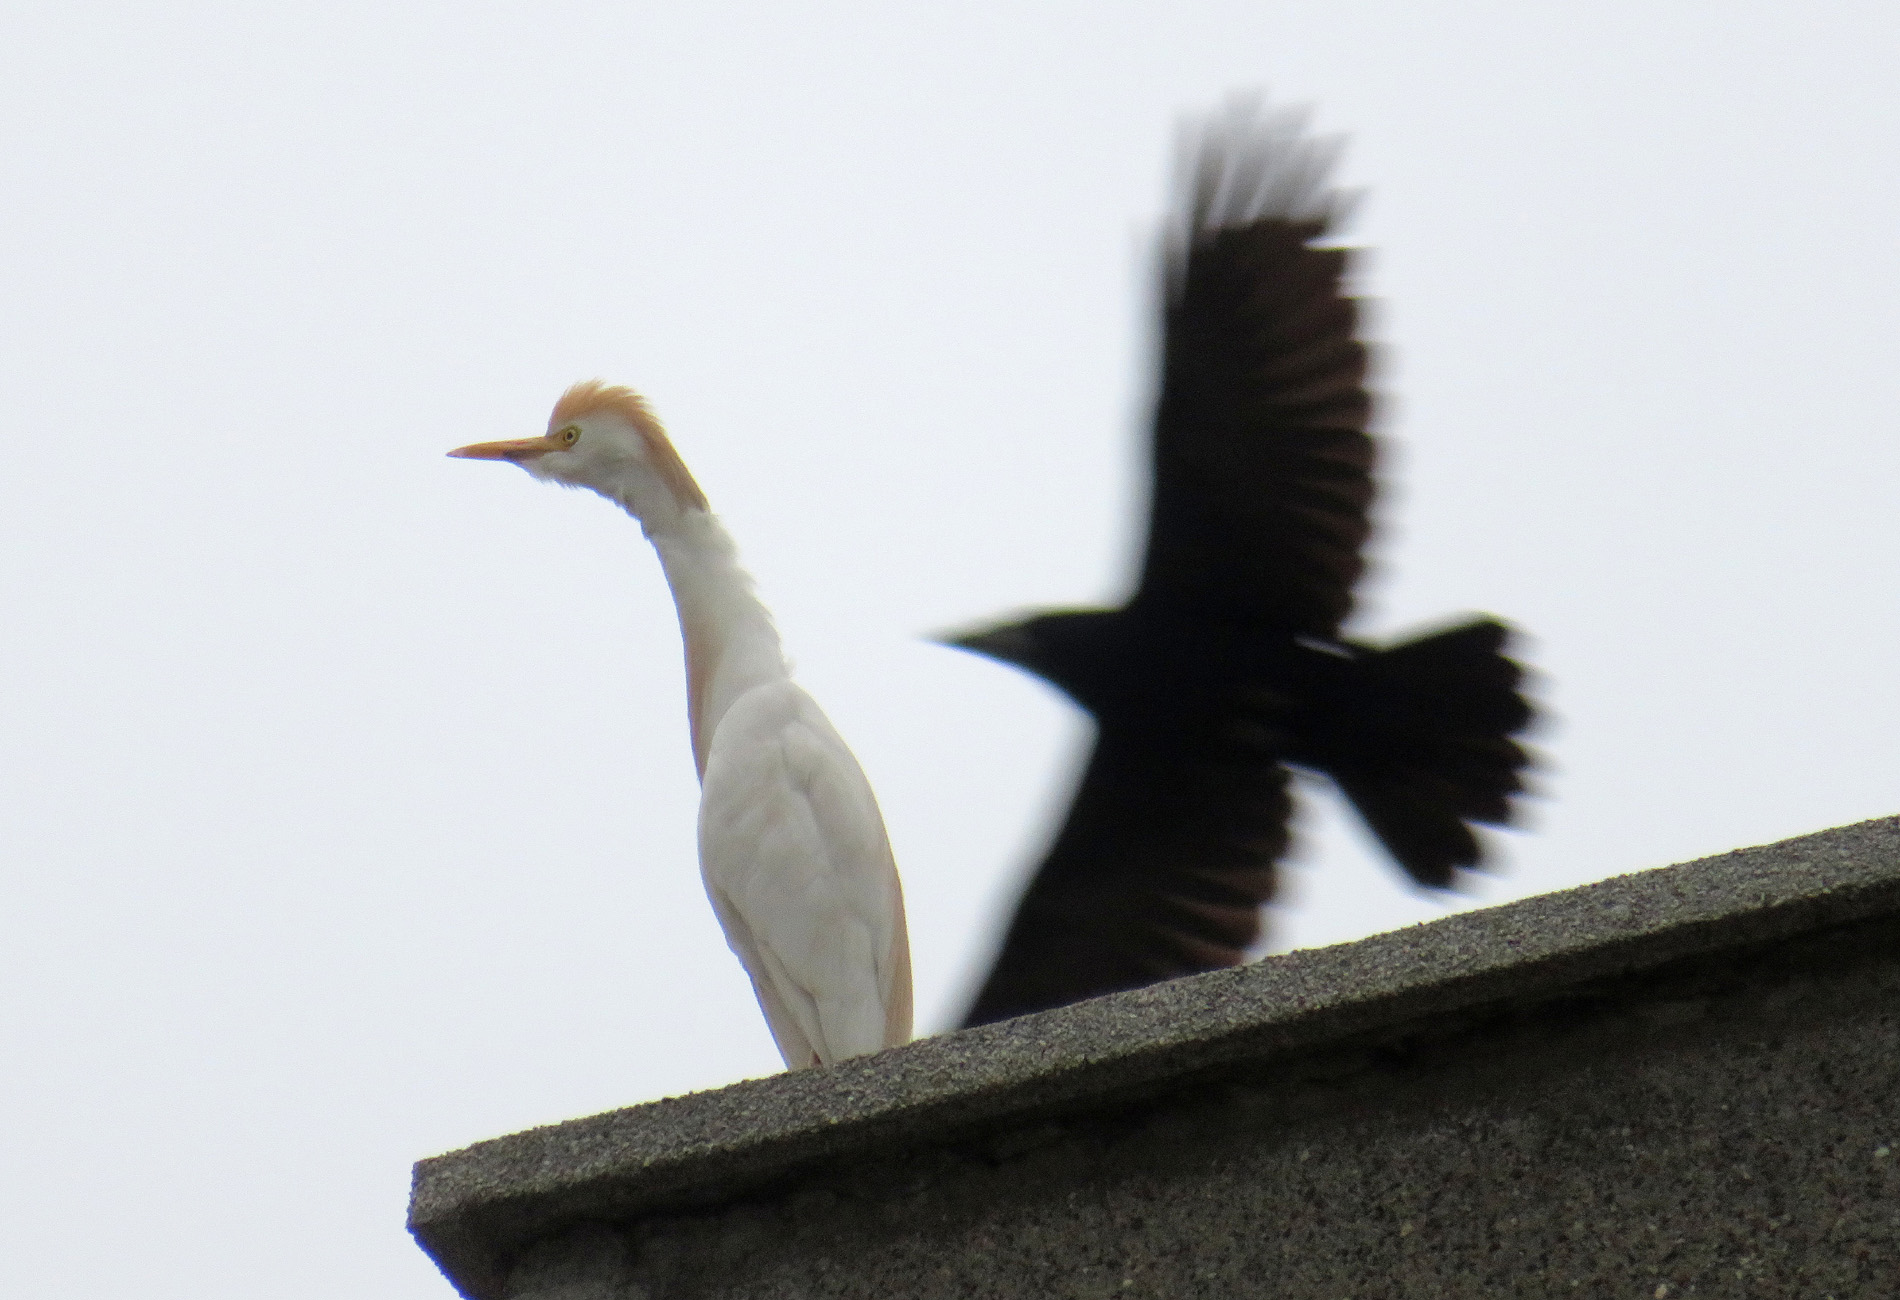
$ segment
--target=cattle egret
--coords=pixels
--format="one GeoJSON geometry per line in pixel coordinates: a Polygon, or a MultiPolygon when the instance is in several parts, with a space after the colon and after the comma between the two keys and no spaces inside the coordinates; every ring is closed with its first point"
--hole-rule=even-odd
{"type": "Polygon", "coordinates": [[[1406,872],[1418,883],[1441,888],[1482,855],[1468,822],[1508,823],[1527,755],[1510,737],[1530,721],[1503,625],[1488,618],[1383,649],[1343,639],[1374,492],[1365,347],[1355,338],[1356,304],[1341,292],[1348,252],[1319,246],[1343,205],[1326,180],[1337,147],[1305,137],[1301,118],[1240,106],[1188,143],[1182,204],[1166,247],[1162,375],[1154,429],[1151,516],[1145,561],[1134,596],[1121,609],[1048,612],[966,635],[951,642],[1043,676],[1096,718],[1097,741],[1064,825],[1024,895],[966,1023],[979,1024],[1242,961],[1260,936],[1260,908],[1274,892],[1276,861],[1288,845],[1289,764],[1327,773],[1406,872]]]}
{"type": "Polygon", "coordinates": [[[545,436],[459,447],[450,456],[511,461],[541,480],[593,490],[633,515],[656,550],[676,603],[685,649],[690,733],[702,790],[698,827],[702,880],[730,945],[744,965],[779,1051],[790,1069],[824,1064],[908,1041],[912,992],[907,933],[899,879],[875,795],[851,752],[809,695],[792,681],[773,622],[738,563],[736,547],[643,399],[631,390],[594,381],[570,387],[555,407],[545,436]]]}

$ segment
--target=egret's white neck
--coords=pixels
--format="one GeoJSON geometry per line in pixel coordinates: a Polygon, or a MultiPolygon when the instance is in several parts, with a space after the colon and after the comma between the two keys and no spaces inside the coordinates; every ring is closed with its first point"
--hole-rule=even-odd
{"type": "Polygon", "coordinates": [[[711,513],[688,507],[670,512],[664,523],[643,517],[642,523],[659,556],[676,603],[684,641],[688,683],[689,714],[696,764],[702,777],[712,733],[728,707],[751,687],[788,677],[779,638],[768,611],[754,594],[752,580],[739,566],[735,543],[711,513]]]}

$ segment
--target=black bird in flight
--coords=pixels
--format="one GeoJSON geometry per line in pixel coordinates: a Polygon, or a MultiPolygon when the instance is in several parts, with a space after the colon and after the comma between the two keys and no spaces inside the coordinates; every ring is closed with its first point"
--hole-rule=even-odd
{"type": "Polygon", "coordinates": [[[1166,250],[1163,373],[1154,427],[1152,513],[1140,585],[1123,608],[1049,612],[962,636],[951,643],[1028,670],[1062,689],[1095,718],[1098,738],[1063,828],[1020,902],[997,960],[965,1022],[981,1024],[1243,961],[1256,940],[1289,835],[1290,766],[1326,773],[1412,880],[1441,888],[1482,856],[1469,822],[1507,824],[1528,756],[1512,738],[1531,720],[1503,623],[1486,618],[1383,648],[1341,638],[1369,529],[1376,447],[1355,301],[1341,292],[1349,251],[1319,245],[1342,212],[1327,176],[1338,147],[1307,137],[1300,117],[1238,108],[1204,128],[1188,150],[1189,191],[1166,250]]]}

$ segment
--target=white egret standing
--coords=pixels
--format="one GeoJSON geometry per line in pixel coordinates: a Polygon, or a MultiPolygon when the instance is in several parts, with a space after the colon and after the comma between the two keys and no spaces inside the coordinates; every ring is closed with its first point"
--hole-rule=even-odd
{"type": "Polygon", "coordinates": [[[900,883],[876,799],[855,758],[811,697],[791,679],[772,620],[737,561],[736,547],[643,399],[630,389],[593,381],[574,385],[556,403],[546,436],[462,446],[451,456],[512,461],[540,479],[596,491],[635,517],[657,552],[673,594],[685,643],[689,723],[702,789],[699,836],[702,877],[715,913],[748,974],[778,1048],[791,1069],[821,1064],[903,1043],[910,1037],[912,993],[908,943],[900,883]]]}

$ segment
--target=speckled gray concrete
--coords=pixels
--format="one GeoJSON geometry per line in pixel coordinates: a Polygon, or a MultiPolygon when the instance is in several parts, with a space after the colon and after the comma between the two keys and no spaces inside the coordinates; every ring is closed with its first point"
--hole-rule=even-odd
{"type": "Polygon", "coordinates": [[[643,1300],[678,1297],[919,1296],[1836,1295],[1900,1294],[1900,1021],[1900,819],[1887,819],[1591,886],[920,1043],[829,1069],[774,1077],[502,1138],[418,1165],[410,1227],[465,1295],[483,1300],[643,1300]]]}

